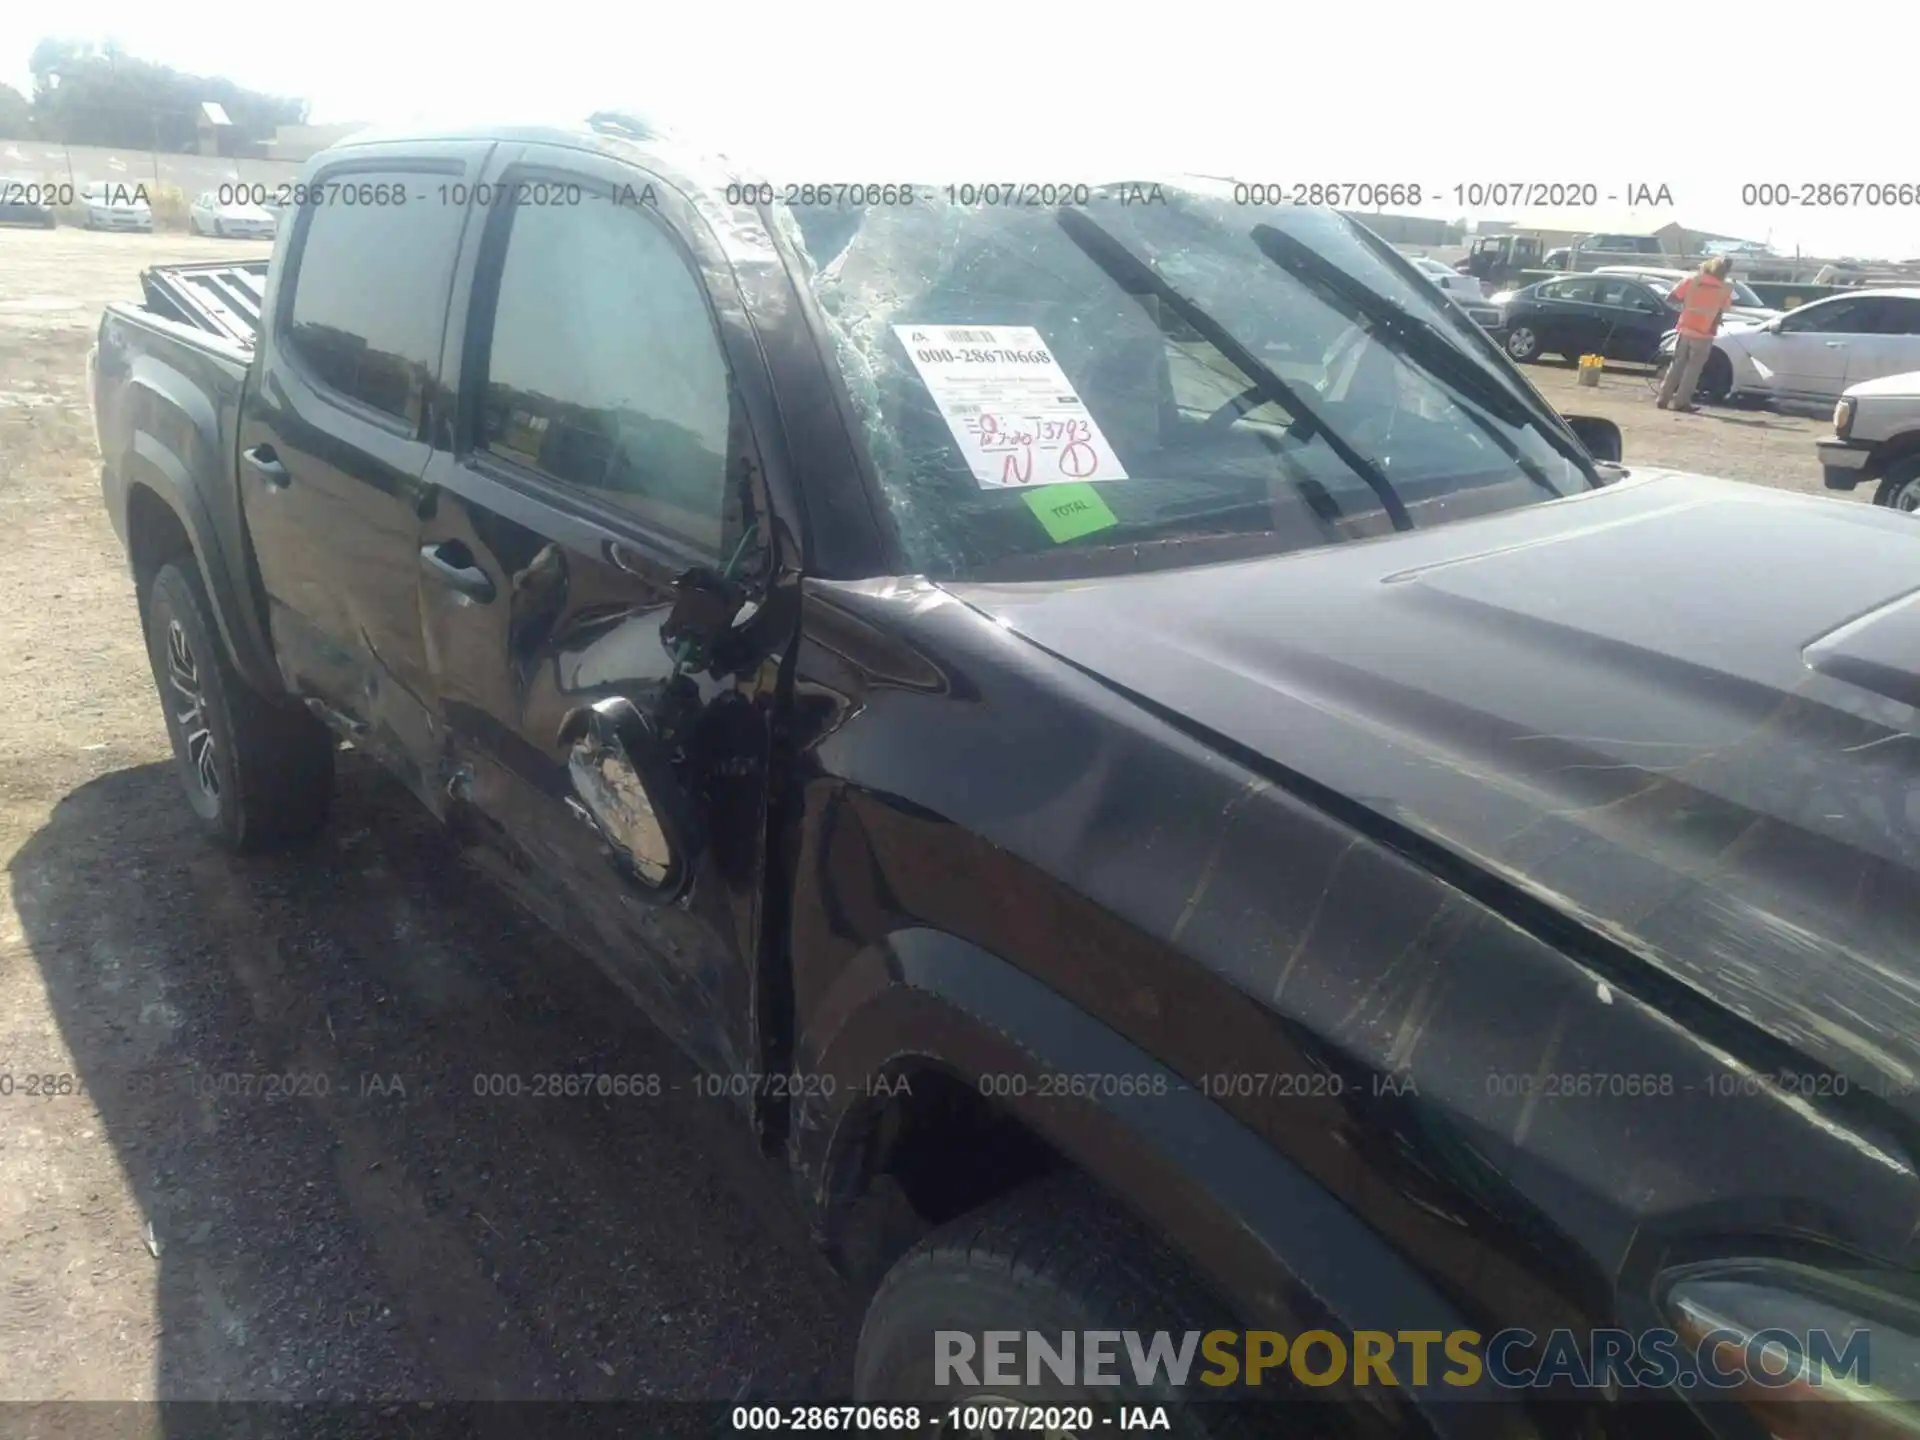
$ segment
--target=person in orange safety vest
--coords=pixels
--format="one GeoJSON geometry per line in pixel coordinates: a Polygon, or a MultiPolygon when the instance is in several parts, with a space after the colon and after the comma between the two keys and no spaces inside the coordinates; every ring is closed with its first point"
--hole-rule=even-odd
{"type": "Polygon", "coordinates": [[[1692,403],[1693,392],[1713,348],[1713,338],[1733,297],[1732,285],[1724,278],[1729,265],[1725,256],[1714,256],[1703,263],[1697,273],[1681,281],[1668,297],[1684,307],[1678,322],[1676,348],[1657,399],[1658,408],[1689,412],[1698,408],[1692,403]]]}

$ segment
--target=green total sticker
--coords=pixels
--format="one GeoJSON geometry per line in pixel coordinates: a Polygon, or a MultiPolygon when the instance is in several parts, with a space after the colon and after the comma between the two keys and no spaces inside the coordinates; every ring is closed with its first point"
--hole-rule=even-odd
{"type": "Polygon", "coordinates": [[[1054,542],[1061,543],[1119,524],[1117,519],[1092,483],[1070,483],[1043,486],[1027,492],[1024,500],[1054,542]]]}

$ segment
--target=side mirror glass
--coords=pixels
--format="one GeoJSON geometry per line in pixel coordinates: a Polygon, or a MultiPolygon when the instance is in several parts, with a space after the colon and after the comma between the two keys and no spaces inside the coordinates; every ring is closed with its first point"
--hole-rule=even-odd
{"type": "Polygon", "coordinates": [[[617,697],[571,712],[561,724],[559,742],[570,747],[568,770],[573,792],[566,800],[573,813],[599,836],[609,862],[646,897],[664,903],[679,898],[691,873],[691,830],[680,787],[667,764],[658,735],[629,700],[617,697]]]}
{"type": "Polygon", "coordinates": [[[1568,426],[1595,460],[1603,463],[1616,464],[1621,461],[1623,452],[1623,438],[1619,425],[1601,416],[1563,416],[1568,426]]]}

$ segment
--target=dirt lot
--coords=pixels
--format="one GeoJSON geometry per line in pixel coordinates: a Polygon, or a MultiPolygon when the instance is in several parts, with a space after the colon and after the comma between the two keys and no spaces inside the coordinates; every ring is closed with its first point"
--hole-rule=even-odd
{"type": "Polygon", "coordinates": [[[97,457],[84,391],[84,360],[103,303],[138,296],[138,269],[157,262],[259,252],[256,246],[184,238],[94,234],[0,231],[0,980],[0,1400],[249,1397],[265,1399],[799,1396],[846,1389],[853,1302],[805,1241],[783,1172],[766,1163],[718,1100],[488,1100],[472,1093],[475,1075],[580,1071],[688,1077],[684,1062],[594,971],[465,874],[412,799],[363,765],[344,765],[335,822],[317,849],[291,859],[240,863],[208,849],[189,832],[138,632],[131,585],[98,496],[97,457]],[[326,1097],[202,1096],[210,1080],[292,1073],[326,1077],[326,1097]]]}
{"type": "MultiPolygon", "coordinates": [[[[729,1397],[843,1392],[856,1303],[805,1244],[780,1171],[759,1159],[731,1114],[703,1101],[479,1099],[474,1076],[575,1071],[686,1076],[684,1063],[592,971],[464,873],[409,797],[361,764],[344,766],[336,821],[315,850],[290,859],[236,862],[197,842],[171,772],[122,559],[101,507],[82,367],[102,303],[137,296],[140,266],[253,251],[235,243],[0,230],[0,1035],[0,1398],[729,1397]],[[329,1094],[288,1099],[199,1093],[216,1076],[325,1075],[329,1094]]],[[[1610,373],[1599,392],[1578,389],[1571,369],[1543,365],[1528,372],[1557,405],[1618,420],[1628,459],[1816,491],[1815,421],[1732,410],[1682,417],[1655,411],[1638,375],[1610,373]]]]}
{"type": "Polygon", "coordinates": [[[1562,413],[1596,415],[1613,420],[1623,431],[1624,463],[1655,465],[1736,479],[1845,500],[1871,502],[1871,486],[1852,492],[1824,491],[1813,444],[1818,435],[1831,433],[1831,408],[1792,414],[1754,408],[1706,407],[1691,415],[1655,409],[1643,368],[1610,363],[1597,389],[1578,386],[1576,368],[1556,361],[1524,367],[1524,373],[1562,413]]]}

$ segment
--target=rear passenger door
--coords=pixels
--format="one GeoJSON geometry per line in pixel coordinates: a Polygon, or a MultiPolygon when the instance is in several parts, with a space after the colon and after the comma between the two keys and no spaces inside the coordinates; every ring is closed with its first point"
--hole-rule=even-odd
{"type": "Polygon", "coordinates": [[[1778,392],[1813,399],[1836,398],[1849,382],[1850,356],[1857,345],[1872,338],[1878,327],[1881,298],[1875,295],[1851,295],[1819,300],[1785,315],[1771,334],[1748,341],[1749,351],[1775,373],[1774,387],[1778,392]]]}
{"type": "Polygon", "coordinates": [[[313,201],[295,213],[278,259],[257,369],[248,386],[239,426],[238,484],[266,595],[276,656],[289,687],[404,777],[432,805],[438,791],[429,772],[435,747],[419,615],[417,542],[430,396],[437,382],[449,293],[466,213],[462,192],[485,158],[485,144],[426,144],[394,156],[370,146],[304,180],[313,201]]]}
{"type": "Polygon", "coordinates": [[[1605,317],[1600,352],[1609,357],[1633,361],[1649,361],[1657,354],[1660,339],[1672,323],[1671,314],[1663,300],[1643,283],[1629,277],[1602,277],[1596,288],[1596,304],[1605,317]]]}
{"type": "Polygon", "coordinates": [[[1897,295],[1878,296],[1877,318],[1874,333],[1857,336],[1849,349],[1845,381],[1847,385],[1920,369],[1920,297],[1897,295]]]}
{"type": "Polygon", "coordinates": [[[1589,276],[1547,283],[1536,293],[1541,305],[1539,320],[1542,350],[1576,356],[1591,351],[1601,332],[1594,303],[1597,281],[1589,276]]]}
{"type": "Polygon", "coordinates": [[[444,363],[460,379],[450,426],[426,474],[434,492],[418,541],[427,650],[437,707],[445,725],[454,829],[545,919],[590,953],[706,1067],[730,1073],[752,1068],[771,736],[797,607],[775,594],[779,538],[798,532],[771,512],[765,472],[784,453],[767,377],[726,258],[694,208],[664,183],[608,158],[534,145],[502,151],[488,180],[497,201],[463,253],[459,291],[472,296],[444,363]],[[683,633],[674,622],[700,611],[706,619],[683,633]]]}

